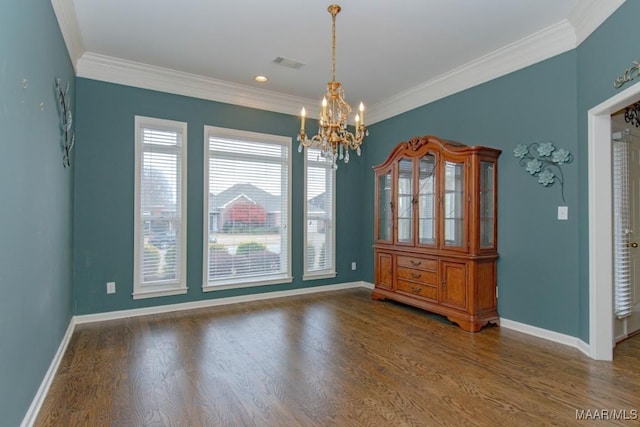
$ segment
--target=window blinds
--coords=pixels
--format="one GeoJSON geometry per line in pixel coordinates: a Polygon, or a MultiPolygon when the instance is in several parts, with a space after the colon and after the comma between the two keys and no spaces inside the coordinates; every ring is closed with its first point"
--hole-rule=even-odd
{"type": "Polygon", "coordinates": [[[305,262],[305,274],[318,274],[334,272],[334,205],[335,173],[331,163],[321,157],[321,151],[316,148],[306,148],[305,186],[306,202],[306,233],[305,262]]]}
{"type": "Polygon", "coordinates": [[[631,234],[630,225],[629,186],[629,143],[626,141],[613,139],[613,144],[614,218],[614,295],[615,315],[620,319],[631,315],[632,300],[631,295],[631,271],[629,247],[629,239],[631,234]]]}
{"type": "Polygon", "coordinates": [[[139,221],[142,225],[143,239],[144,244],[141,248],[141,284],[162,284],[179,282],[181,269],[180,260],[181,249],[182,173],[182,132],[146,126],[141,128],[142,138],[141,150],[140,215],[139,221]]]}
{"type": "Polygon", "coordinates": [[[205,287],[242,282],[257,282],[289,276],[289,242],[289,163],[290,139],[286,138],[218,128],[206,127],[206,194],[205,201],[207,233],[205,268],[205,287]]]}

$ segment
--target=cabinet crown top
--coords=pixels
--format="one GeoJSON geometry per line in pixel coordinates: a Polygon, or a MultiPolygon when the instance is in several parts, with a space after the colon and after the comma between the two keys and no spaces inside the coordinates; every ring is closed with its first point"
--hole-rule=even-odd
{"type": "Polygon", "coordinates": [[[420,137],[416,136],[407,141],[401,142],[395,146],[388,156],[387,160],[383,163],[373,167],[376,169],[384,166],[392,162],[396,158],[401,156],[406,157],[414,157],[421,156],[429,152],[439,152],[452,155],[469,155],[473,154],[486,156],[496,158],[501,154],[502,150],[484,146],[469,146],[456,141],[442,139],[432,135],[425,135],[420,137]]]}

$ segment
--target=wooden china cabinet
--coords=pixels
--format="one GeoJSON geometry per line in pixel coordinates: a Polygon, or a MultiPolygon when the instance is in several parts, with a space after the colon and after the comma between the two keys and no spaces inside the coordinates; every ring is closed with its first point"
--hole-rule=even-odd
{"type": "Polygon", "coordinates": [[[501,151],[493,148],[465,145],[431,136],[423,136],[397,145],[384,163],[375,167],[375,287],[372,293],[374,299],[391,299],[443,315],[466,331],[476,332],[489,322],[497,324],[499,319],[496,305],[497,221],[497,160],[501,151]]]}

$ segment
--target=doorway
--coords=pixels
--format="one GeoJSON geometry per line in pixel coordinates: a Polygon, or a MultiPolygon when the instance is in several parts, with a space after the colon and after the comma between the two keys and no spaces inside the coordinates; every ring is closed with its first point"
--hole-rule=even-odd
{"type": "Polygon", "coordinates": [[[612,114],[640,100],[640,83],[636,83],[588,111],[588,194],[589,264],[588,268],[589,278],[589,339],[588,352],[591,358],[601,360],[613,360],[613,348],[615,344],[613,306],[613,223],[612,194],[612,114]]]}
{"type": "Polygon", "coordinates": [[[616,344],[640,332],[640,117],[634,113],[640,113],[640,104],[625,107],[625,108],[611,115],[613,162],[613,201],[614,221],[613,240],[614,258],[613,262],[614,272],[614,336],[616,344]]]}

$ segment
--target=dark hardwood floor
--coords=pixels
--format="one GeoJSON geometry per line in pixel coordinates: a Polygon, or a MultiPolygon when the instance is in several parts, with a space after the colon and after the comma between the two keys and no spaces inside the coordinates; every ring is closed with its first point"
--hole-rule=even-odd
{"type": "Polygon", "coordinates": [[[621,411],[628,419],[640,410],[640,337],[625,341],[616,348],[614,363],[593,361],[575,349],[497,327],[487,327],[477,334],[466,333],[442,318],[400,304],[370,300],[370,290],[355,289],[81,325],[77,327],[37,419],[37,426],[417,426],[638,425],[639,420],[593,420],[603,409],[621,411]],[[586,411],[593,419],[576,420],[576,411],[586,411]]]}

